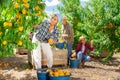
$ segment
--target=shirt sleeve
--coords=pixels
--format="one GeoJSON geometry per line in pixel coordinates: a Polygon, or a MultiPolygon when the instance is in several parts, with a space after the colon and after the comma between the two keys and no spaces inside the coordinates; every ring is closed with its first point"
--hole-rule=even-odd
{"type": "Polygon", "coordinates": [[[94,49],[94,47],[91,47],[88,43],[87,45],[88,49],[91,51],[95,50],[94,49]]]}
{"type": "Polygon", "coordinates": [[[72,28],[70,24],[69,27],[69,35],[68,33],[69,38],[73,37],[74,35],[73,29],[72,28]]]}
{"type": "Polygon", "coordinates": [[[75,50],[75,51],[77,54],[80,50],[80,44],[78,44],[75,50]]]}
{"type": "Polygon", "coordinates": [[[55,29],[53,33],[50,33],[50,38],[52,38],[57,41],[58,41],[59,35],[60,34],[58,29],[55,29]]]}
{"type": "Polygon", "coordinates": [[[41,23],[41,24],[36,27],[37,30],[41,30],[42,28],[43,27],[47,25],[48,21],[46,19],[45,21],[41,23]]]}
{"type": "Polygon", "coordinates": [[[49,38],[53,38],[54,40],[58,41],[59,36],[60,34],[58,28],[56,28],[53,32],[49,34],[49,38]]]}

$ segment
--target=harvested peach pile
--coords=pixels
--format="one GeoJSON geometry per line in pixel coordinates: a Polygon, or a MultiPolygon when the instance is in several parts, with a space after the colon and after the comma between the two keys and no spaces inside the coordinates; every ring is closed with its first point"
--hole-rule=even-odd
{"type": "Polygon", "coordinates": [[[70,72],[67,70],[57,69],[53,71],[49,70],[46,71],[51,75],[49,76],[70,76],[70,72]]]}

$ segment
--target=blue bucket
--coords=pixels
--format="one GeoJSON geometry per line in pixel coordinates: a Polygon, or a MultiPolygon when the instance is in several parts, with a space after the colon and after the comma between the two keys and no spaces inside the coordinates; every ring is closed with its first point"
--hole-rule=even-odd
{"type": "Polygon", "coordinates": [[[81,61],[77,59],[75,60],[70,60],[70,68],[78,68],[79,66],[79,62],[81,61]]]}
{"type": "Polygon", "coordinates": [[[39,69],[41,70],[37,70],[37,74],[38,80],[49,80],[49,75],[46,71],[39,69]]]}
{"type": "Polygon", "coordinates": [[[50,76],[50,80],[70,80],[70,76],[50,76]]]}
{"type": "Polygon", "coordinates": [[[57,46],[59,49],[63,49],[64,47],[64,42],[59,42],[58,41],[57,46]]]}

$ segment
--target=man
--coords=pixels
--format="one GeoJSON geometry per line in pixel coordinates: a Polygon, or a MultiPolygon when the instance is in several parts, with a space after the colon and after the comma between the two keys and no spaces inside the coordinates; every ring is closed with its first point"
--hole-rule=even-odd
{"type": "Polygon", "coordinates": [[[67,65],[69,65],[69,61],[72,53],[72,47],[74,40],[74,36],[73,38],[74,34],[73,30],[71,26],[67,21],[67,18],[65,16],[62,21],[63,26],[62,33],[62,37],[66,44],[66,47],[68,52],[68,56],[67,65]]]}

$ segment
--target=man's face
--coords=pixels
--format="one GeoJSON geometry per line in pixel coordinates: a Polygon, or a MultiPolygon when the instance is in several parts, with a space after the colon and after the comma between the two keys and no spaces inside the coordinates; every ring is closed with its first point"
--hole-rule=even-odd
{"type": "Polygon", "coordinates": [[[63,19],[62,22],[63,25],[66,25],[67,20],[65,19],[63,19]]]}

